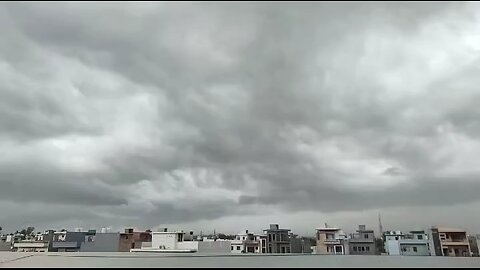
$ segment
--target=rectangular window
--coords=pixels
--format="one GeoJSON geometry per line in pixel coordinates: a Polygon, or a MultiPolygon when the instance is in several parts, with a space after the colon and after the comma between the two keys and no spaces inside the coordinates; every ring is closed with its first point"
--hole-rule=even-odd
{"type": "Polygon", "coordinates": [[[276,240],[275,238],[276,238],[275,235],[276,234],[273,234],[272,239],[273,241],[277,241],[276,240]]]}
{"type": "Polygon", "coordinates": [[[417,239],[419,240],[423,240],[423,235],[417,235],[417,239]]]}
{"type": "Polygon", "coordinates": [[[237,246],[237,250],[240,250],[242,248],[239,246],[237,246]]]}
{"type": "Polygon", "coordinates": [[[231,250],[234,250],[234,248],[235,247],[231,246],[231,250]]]}
{"type": "Polygon", "coordinates": [[[353,250],[356,251],[357,251],[357,247],[353,247],[353,250]]]}
{"type": "Polygon", "coordinates": [[[272,235],[270,234],[268,234],[268,241],[271,242],[272,240],[272,235]]]}
{"type": "Polygon", "coordinates": [[[368,245],[366,248],[366,251],[369,251],[370,249],[368,245]]]}
{"type": "Polygon", "coordinates": [[[368,237],[369,239],[368,234],[364,234],[364,238],[368,239],[368,237]]]}
{"type": "Polygon", "coordinates": [[[416,252],[417,252],[417,247],[413,247],[413,251],[416,252]]]}
{"type": "Polygon", "coordinates": [[[363,253],[365,251],[365,247],[361,247],[363,253]]]}

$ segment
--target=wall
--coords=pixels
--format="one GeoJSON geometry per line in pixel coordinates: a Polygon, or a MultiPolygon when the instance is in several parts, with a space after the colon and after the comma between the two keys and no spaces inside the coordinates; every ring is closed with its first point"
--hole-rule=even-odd
{"type": "Polygon", "coordinates": [[[11,251],[12,245],[10,242],[4,242],[0,241],[0,251],[11,251]]]}
{"type": "Polygon", "coordinates": [[[199,244],[198,246],[199,241],[183,241],[185,242],[181,242],[177,243],[177,249],[186,250],[197,250],[198,252],[199,244]]]}
{"type": "Polygon", "coordinates": [[[115,252],[119,251],[119,242],[120,234],[118,233],[98,233],[93,237],[94,241],[92,242],[84,242],[81,244],[80,251],[83,252],[115,252]]]}
{"type": "Polygon", "coordinates": [[[178,249],[177,244],[177,234],[175,233],[152,233],[152,247],[155,248],[159,248],[170,249],[175,250],[173,249],[178,249]]]}
{"type": "Polygon", "coordinates": [[[352,255],[375,255],[376,249],[375,243],[363,242],[349,242],[349,254],[352,255]]]}
{"type": "Polygon", "coordinates": [[[400,243],[400,254],[406,256],[428,256],[430,255],[430,251],[427,244],[423,244],[417,243],[419,244],[409,243],[400,243]],[[414,251],[414,246],[417,250],[417,252],[414,251]]]}
{"type": "Polygon", "coordinates": [[[397,240],[387,240],[385,243],[385,247],[387,254],[392,255],[400,255],[400,248],[399,241],[397,240]]]}
{"type": "Polygon", "coordinates": [[[198,252],[207,253],[230,253],[231,251],[231,242],[229,241],[211,241],[207,242],[198,242],[198,252]]]}

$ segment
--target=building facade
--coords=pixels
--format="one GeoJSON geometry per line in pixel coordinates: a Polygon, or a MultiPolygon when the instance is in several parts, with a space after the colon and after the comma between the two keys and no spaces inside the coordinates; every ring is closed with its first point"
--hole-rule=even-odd
{"type": "Polygon", "coordinates": [[[372,230],[367,230],[365,225],[359,225],[359,229],[353,234],[351,234],[348,240],[349,248],[349,255],[376,255],[376,245],[374,231],[372,230]]]}
{"type": "Polygon", "coordinates": [[[466,231],[462,229],[454,228],[438,227],[436,226],[431,228],[431,234],[432,242],[434,249],[434,254],[437,256],[443,256],[466,257],[471,256],[471,251],[469,242],[467,236],[466,231]]]}
{"type": "Polygon", "coordinates": [[[347,235],[341,229],[337,228],[331,228],[328,227],[324,228],[316,228],[316,248],[315,250],[316,254],[344,255],[349,253],[348,246],[347,235]]]}
{"type": "Polygon", "coordinates": [[[142,247],[142,243],[147,242],[152,242],[152,235],[150,231],[140,232],[135,232],[133,229],[129,228],[130,229],[125,229],[125,233],[120,233],[119,246],[119,251],[122,252],[128,252],[132,249],[140,248],[142,247]]]}
{"type": "Polygon", "coordinates": [[[388,231],[384,233],[385,243],[385,250],[388,255],[416,256],[431,256],[431,249],[429,235],[424,231],[411,231],[407,235],[399,231],[388,231]]]}
{"type": "Polygon", "coordinates": [[[280,229],[278,224],[270,224],[270,228],[263,231],[266,236],[266,253],[291,253],[290,236],[290,229],[280,229]]]}
{"type": "Polygon", "coordinates": [[[266,244],[265,239],[262,235],[255,234],[247,230],[236,235],[235,239],[231,241],[231,252],[235,254],[236,253],[264,253],[265,250],[264,245],[266,244]]]}

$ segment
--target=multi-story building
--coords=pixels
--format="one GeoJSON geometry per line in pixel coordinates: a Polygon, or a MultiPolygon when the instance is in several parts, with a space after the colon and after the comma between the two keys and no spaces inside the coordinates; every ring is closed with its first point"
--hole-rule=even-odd
{"type": "Polygon", "coordinates": [[[348,246],[347,235],[340,228],[334,228],[327,227],[323,228],[316,228],[316,248],[315,250],[316,254],[330,254],[343,255],[348,254],[349,248],[348,250],[348,246]]]}
{"type": "Polygon", "coordinates": [[[434,254],[437,256],[445,256],[466,257],[471,256],[471,251],[469,242],[467,236],[466,231],[462,229],[454,228],[448,228],[435,226],[431,228],[431,237],[434,249],[434,254]]]}
{"type": "Polygon", "coordinates": [[[245,232],[241,232],[236,235],[235,239],[231,241],[231,253],[261,253],[266,249],[261,245],[266,243],[262,240],[262,235],[255,234],[250,232],[247,229],[245,232]]]}
{"type": "Polygon", "coordinates": [[[351,234],[348,240],[349,248],[349,255],[375,255],[376,251],[376,246],[374,232],[373,230],[367,230],[365,225],[359,225],[359,229],[353,234],[351,234]]]}
{"type": "Polygon", "coordinates": [[[267,236],[266,241],[266,253],[291,253],[290,237],[289,232],[292,230],[288,229],[280,229],[278,224],[270,224],[270,228],[264,230],[265,235],[267,236]]]}
{"type": "Polygon", "coordinates": [[[418,256],[430,256],[431,254],[430,240],[428,234],[422,230],[417,231],[412,231],[408,234],[398,231],[388,231],[384,233],[385,245],[385,250],[388,255],[418,256]]]}

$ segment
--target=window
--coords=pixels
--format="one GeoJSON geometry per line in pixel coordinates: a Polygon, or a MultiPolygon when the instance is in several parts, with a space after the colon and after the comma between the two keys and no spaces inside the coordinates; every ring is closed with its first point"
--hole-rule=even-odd
{"type": "Polygon", "coordinates": [[[395,240],[398,240],[398,236],[397,237],[396,235],[395,240]]]}
{"type": "Polygon", "coordinates": [[[131,243],[131,249],[134,249],[135,247],[135,243],[131,243]]]}
{"type": "Polygon", "coordinates": [[[271,242],[272,240],[272,235],[270,234],[268,234],[268,241],[271,242]]]}
{"type": "Polygon", "coordinates": [[[235,247],[231,246],[231,250],[234,250],[234,248],[235,247]]]}
{"type": "Polygon", "coordinates": [[[272,239],[274,241],[275,241],[275,237],[276,239],[275,234],[273,234],[272,239]]]}
{"type": "Polygon", "coordinates": [[[240,246],[237,246],[237,250],[240,250],[241,249],[240,246]]]}
{"type": "Polygon", "coordinates": [[[363,253],[365,251],[365,247],[362,246],[361,248],[363,253]]]}
{"type": "Polygon", "coordinates": [[[423,235],[417,235],[417,239],[419,240],[423,240],[423,235]]]}
{"type": "Polygon", "coordinates": [[[357,251],[357,247],[353,247],[353,250],[356,251],[357,251]]]}
{"type": "Polygon", "coordinates": [[[413,248],[413,252],[417,252],[417,247],[413,247],[412,250],[413,248]]]}
{"type": "Polygon", "coordinates": [[[258,250],[259,249],[258,245],[256,248],[255,246],[255,250],[258,250]]]}
{"type": "Polygon", "coordinates": [[[243,240],[245,240],[245,237],[243,237],[243,240]]]}
{"type": "Polygon", "coordinates": [[[370,249],[368,245],[366,248],[366,251],[369,251],[370,249]]]}
{"type": "Polygon", "coordinates": [[[366,239],[370,238],[368,236],[368,234],[364,234],[364,238],[366,239]]]}

